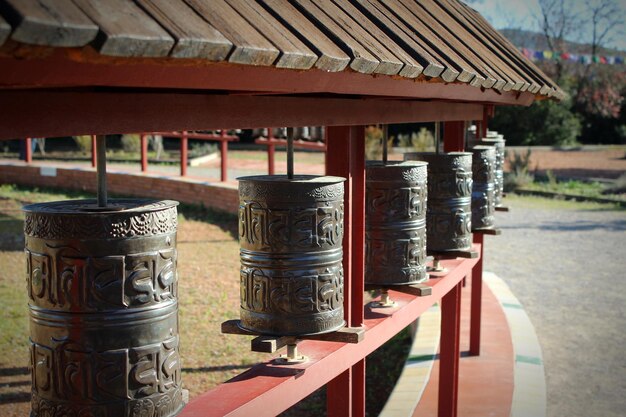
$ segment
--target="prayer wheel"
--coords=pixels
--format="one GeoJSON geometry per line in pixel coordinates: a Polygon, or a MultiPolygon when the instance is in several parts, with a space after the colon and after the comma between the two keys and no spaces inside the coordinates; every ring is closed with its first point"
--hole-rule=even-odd
{"type": "Polygon", "coordinates": [[[494,226],[495,198],[495,186],[494,182],[495,176],[495,149],[491,146],[477,146],[472,149],[473,158],[472,163],[473,182],[472,189],[472,230],[490,228],[494,226]]]}
{"type": "Polygon", "coordinates": [[[292,336],[331,332],[343,327],[343,273],[342,262],[344,177],[297,175],[290,179],[284,175],[271,176],[252,176],[239,178],[239,230],[241,269],[240,274],[240,326],[255,333],[271,335],[292,336]]]}
{"type": "Polygon", "coordinates": [[[109,200],[108,207],[98,208],[94,200],[74,200],[29,205],[24,207],[27,267],[27,283],[30,312],[30,360],[32,372],[32,417],[63,416],[139,416],[152,417],[177,415],[184,406],[179,351],[176,253],[177,202],[129,199],[109,200]]]}
{"type": "Polygon", "coordinates": [[[472,241],[471,232],[471,204],[472,182],[472,154],[465,152],[438,153],[405,153],[405,160],[416,160],[428,162],[428,204],[426,217],[427,251],[433,253],[464,250],[470,250],[472,241]]]}
{"type": "Polygon", "coordinates": [[[425,281],[428,277],[426,273],[426,214],[427,192],[427,162],[391,162],[387,164],[380,162],[369,162],[366,168],[366,259],[365,282],[369,284],[394,285],[414,284],[425,281]]]}
{"type": "Polygon", "coordinates": [[[502,135],[498,135],[493,138],[484,138],[481,140],[481,144],[495,147],[496,159],[494,183],[495,187],[495,206],[497,207],[502,205],[504,182],[503,169],[505,157],[505,141],[502,135]]]}

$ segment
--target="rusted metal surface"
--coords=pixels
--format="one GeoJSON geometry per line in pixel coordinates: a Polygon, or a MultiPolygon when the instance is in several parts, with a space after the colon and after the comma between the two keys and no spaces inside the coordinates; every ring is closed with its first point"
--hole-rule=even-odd
{"type": "Polygon", "coordinates": [[[77,200],[35,204],[24,207],[27,268],[27,284],[30,313],[30,349],[32,372],[32,417],[41,417],[53,415],[98,416],[175,416],[183,406],[179,352],[176,253],[177,203],[173,201],[111,199],[107,208],[98,208],[96,200],[77,200]]]}
{"type": "Polygon", "coordinates": [[[502,205],[504,182],[504,178],[503,171],[505,155],[505,141],[500,134],[495,137],[489,137],[481,139],[481,144],[492,146],[495,148],[495,176],[494,180],[495,190],[495,206],[498,207],[502,205]]]}
{"type": "Polygon", "coordinates": [[[495,172],[496,156],[495,149],[490,146],[477,146],[472,149],[472,171],[473,175],[472,196],[472,229],[477,229],[492,228],[494,224],[495,200],[495,172]]]}
{"type": "Polygon", "coordinates": [[[441,252],[467,250],[471,248],[471,226],[472,154],[465,152],[453,152],[444,154],[426,153],[405,153],[405,160],[418,160],[428,162],[428,203],[426,219],[427,239],[427,252],[441,252]]]}
{"type": "Polygon", "coordinates": [[[366,262],[365,283],[370,284],[401,285],[424,282],[428,277],[426,273],[426,220],[427,186],[427,162],[409,162],[393,163],[369,162],[366,168],[366,262]]]}
{"type": "Polygon", "coordinates": [[[240,207],[239,212],[239,232],[241,252],[241,324],[243,328],[260,334],[277,335],[298,335],[324,333],[336,330],[344,325],[343,308],[343,275],[342,262],[344,177],[296,176],[291,181],[284,176],[252,176],[239,178],[240,207]]]}

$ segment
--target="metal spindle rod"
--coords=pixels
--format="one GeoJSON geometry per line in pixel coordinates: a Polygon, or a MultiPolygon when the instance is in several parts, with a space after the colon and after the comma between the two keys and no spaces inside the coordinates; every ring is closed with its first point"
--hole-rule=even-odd
{"type": "Polygon", "coordinates": [[[388,157],[388,125],[384,123],[383,128],[383,136],[382,141],[383,139],[383,154],[382,156],[383,160],[383,164],[387,165],[388,157]]]}
{"type": "Polygon", "coordinates": [[[96,138],[96,156],[97,162],[96,166],[97,174],[97,198],[99,207],[106,207],[107,205],[106,159],[106,135],[98,135],[96,138]]]}
{"type": "Polygon", "coordinates": [[[294,138],[294,127],[288,127],[287,130],[287,171],[288,179],[293,179],[294,175],[294,146],[293,142],[294,138]]]}
{"type": "Polygon", "coordinates": [[[436,153],[439,154],[440,152],[440,122],[435,122],[435,139],[436,153]]]}

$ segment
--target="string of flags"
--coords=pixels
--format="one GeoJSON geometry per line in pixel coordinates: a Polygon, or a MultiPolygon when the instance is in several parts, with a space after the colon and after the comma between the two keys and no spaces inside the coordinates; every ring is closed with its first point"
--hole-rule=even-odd
{"type": "Polygon", "coordinates": [[[593,63],[615,65],[625,64],[624,56],[605,56],[585,54],[563,53],[554,52],[549,50],[536,50],[528,48],[520,48],[520,49],[524,56],[532,60],[536,61],[557,60],[575,62],[587,65],[593,63]]]}

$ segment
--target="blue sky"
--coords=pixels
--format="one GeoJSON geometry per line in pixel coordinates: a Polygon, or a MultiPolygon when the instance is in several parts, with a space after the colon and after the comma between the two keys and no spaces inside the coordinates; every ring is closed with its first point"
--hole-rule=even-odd
{"type": "MultiPolygon", "coordinates": [[[[538,30],[535,16],[540,14],[540,10],[538,0],[474,0],[470,5],[484,16],[498,29],[510,27],[516,27],[531,30],[538,30]]],[[[626,52],[626,24],[623,19],[616,32],[622,32],[616,34],[612,42],[606,46],[617,48],[626,52]]],[[[589,41],[591,37],[591,29],[587,26],[583,25],[578,32],[569,37],[571,41],[585,42],[589,41]]],[[[566,0],[574,10],[584,11],[588,8],[589,0],[566,0]]],[[[626,0],[612,0],[619,7],[626,18],[626,0]]]]}

